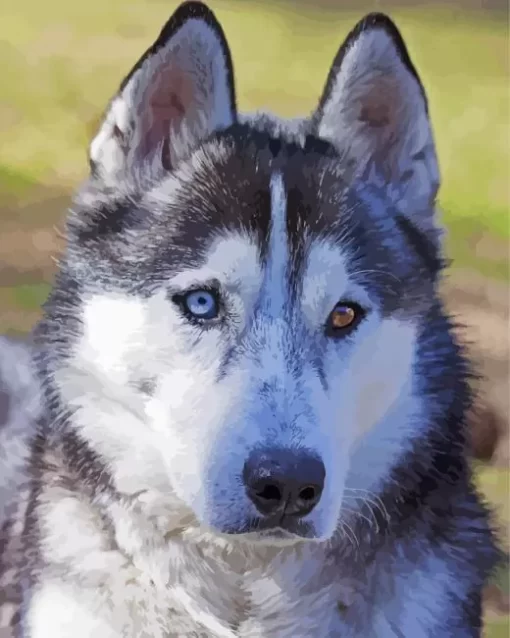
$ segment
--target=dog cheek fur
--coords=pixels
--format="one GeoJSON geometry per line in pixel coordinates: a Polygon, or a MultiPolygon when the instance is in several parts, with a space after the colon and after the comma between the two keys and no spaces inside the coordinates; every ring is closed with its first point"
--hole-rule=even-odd
{"type": "Polygon", "coordinates": [[[336,430],[335,445],[345,453],[344,473],[336,487],[342,485],[347,490],[346,495],[351,497],[356,490],[375,490],[385,480],[391,467],[401,459],[411,441],[419,434],[423,406],[413,389],[413,370],[416,356],[417,340],[417,329],[412,321],[389,317],[384,319],[367,319],[367,326],[360,325],[359,334],[355,336],[349,352],[340,366],[337,354],[332,350],[326,358],[326,373],[331,381],[331,393],[329,414],[333,417],[336,430]],[[371,468],[369,475],[365,470],[366,466],[371,468]]]}
{"type": "Polygon", "coordinates": [[[156,393],[145,405],[148,422],[160,441],[159,448],[175,492],[202,519],[210,519],[213,513],[209,510],[218,508],[217,498],[226,505],[244,499],[244,491],[236,487],[245,460],[254,441],[247,440],[256,434],[247,430],[247,408],[244,397],[248,394],[250,373],[245,365],[234,366],[225,377],[220,378],[220,363],[228,348],[228,339],[220,329],[206,330],[199,334],[194,328],[182,327],[173,332],[176,347],[167,350],[165,371],[159,374],[156,393]],[[222,493],[222,488],[229,487],[229,494],[222,493]]]}
{"type": "Polygon", "coordinates": [[[365,437],[403,397],[411,391],[410,384],[416,347],[416,328],[412,322],[390,318],[384,320],[368,332],[353,351],[346,375],[344,389],[344,397],[352,407],[349,411],[353,416],[351,436],[354,443],[365,437]]]}
{"type": "MultiPolygon", "coordinates": [[[[233,416],[239,409],[236,405],[242,395],[242,379],[230,378],[227,387],[217,383],[217,367],[203,367],[197,364],[200,359],[196,356],[192,356],[185,361],[181,361],[174,370],[160,378],[157,393],[148,403],[146,409],[150,426],[156,433],[161,443],[160,450],[172,484],[178,496],[192,506],[197,513],[203,512],[211,479],[207,468],[211,466],[211,458],[217,456],[218,440],[225,439],[224,432],[234,420],[233,416]]],[[[221,449],[222,465],[228,464],[228,459],[240,454],[234,431],[229,433],[229,445],[221,449]]]]}

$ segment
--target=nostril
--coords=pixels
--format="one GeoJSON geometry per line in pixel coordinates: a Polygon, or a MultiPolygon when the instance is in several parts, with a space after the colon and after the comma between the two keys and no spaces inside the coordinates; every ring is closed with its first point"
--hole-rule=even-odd
{"type": "Polygon", "coordinates": [[[309,501],[313,501],[317,498],[320,491],[314,486],[310,485],[301,489],[298,495],[299,499],[309,502],[309,501]]]}
{"type": "Polygon", "coordinates": [[[276,513],[285,505],[285,498],[284,487],[273,480],[271,481],[266,479],[253,482],[248,488],[248,494],[251,499],[259,511],[265,515],[276,513]]]}
{"type": "Polygon", "coordinates": [[[275,484],[266,484],[261,488],[255,491],[255,495],[260,499],[268,501],[281,501],[283,496],[280,488],[275,484]]]}

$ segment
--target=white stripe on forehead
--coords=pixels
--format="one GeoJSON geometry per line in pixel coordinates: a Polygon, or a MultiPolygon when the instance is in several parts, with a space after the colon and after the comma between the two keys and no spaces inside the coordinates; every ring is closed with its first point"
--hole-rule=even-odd
{"type": "Polygon", "coordinates": [[[265,276],[263,295],[265,308],[272,313],[279,313],[284,306],[287,299],[286,280],[286,275],[288,260],[288,244],[286,228],[287,224],[287,201],[284,183],[281,173],[273,173],[270,182],[271,216],[268,257],[265,276]]]}

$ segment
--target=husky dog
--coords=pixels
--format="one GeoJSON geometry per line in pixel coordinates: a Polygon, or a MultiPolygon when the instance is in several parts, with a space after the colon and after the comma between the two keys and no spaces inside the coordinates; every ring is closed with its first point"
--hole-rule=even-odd
{"type": "Polygon", "coordinates": [[[474,489],[466,453],[465,420],[470,404],[469,369],[437,293],[443,265],[440,228],[435,217],[439,172],[424,90],[397,28],[387,16],[371,13],[352,30],[337,54],[315,112],[308,118],[288,122],[269,115],[242,116],[237,112],[232,62],[223,30],[210,10],[198,1],[182,4],[120,86],[90,147],[90,177],[77,194],[68,223],[68,242],[43,318],[34,333],[43,404],[30,459],[30,496],[25,517],[20,585],[23,599],[13,624],[22,638],[168,638],[172,637],[249,638],[361,637],[462,638],[481,636],[481,590],[498,557],[486,510],[474,489]]]}

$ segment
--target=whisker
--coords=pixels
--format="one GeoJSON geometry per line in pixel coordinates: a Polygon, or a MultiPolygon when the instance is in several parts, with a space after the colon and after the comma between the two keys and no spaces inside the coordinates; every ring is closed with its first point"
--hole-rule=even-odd
{"type": "Polygon", "coordinates": [[[346,522],[342,522],[340,526],[340,529],[345,532],[345,534],[349,540],[351,540],[353,543],[357,548],[359,551],[360,547],[359,542],[354,531],[346,522]],[[349,530],[350,534],[347,534],[346,530],[349,530]]]}

